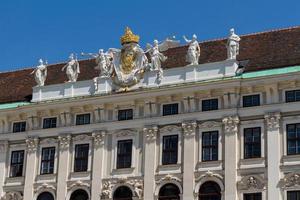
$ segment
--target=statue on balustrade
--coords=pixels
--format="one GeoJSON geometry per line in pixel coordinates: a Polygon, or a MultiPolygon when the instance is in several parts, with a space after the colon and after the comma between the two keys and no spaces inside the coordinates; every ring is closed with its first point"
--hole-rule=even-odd
{"type": "Polygon", "coordinates": [[[62,68],[62,71],[66,70],[66,74],[68,78],[68,82],[76,82],[78,78],[78,76],[80,72],[79,63],[77,59],[77,57],[76,59],[73,53],[71,54],[70,54],[68,63],[62,68]]]}
{"type": "Polygon", "coordinates": [[[200,52],[200,48],[199,44],[197,40],[197,37],[194,33],[191,40],[190,40],[185,37],[187,36],[183,36],[184,39],[189,45],[186,57],[186,61],[191,65],[198,65],[199,63],[200,52]]]}
{"type": "Polygon", "coordinates": [[[230,34],[227,41],[227,58],[230,59],[236,59],[237,55],[239,55],[239,44],[240,40],[241,40],[239,36],[235,34],[233,27],[231,30],[230,28],[230,34]]]}
{"type": "Polygon", "coordinates": [[[44,86],[47,76],[47,63],[46,61],[45,65],[42,59],[39,59],[39,65],[30,73],[33,74],[34,74],[35,80],[37,84],[37,86],[44,86]]]}

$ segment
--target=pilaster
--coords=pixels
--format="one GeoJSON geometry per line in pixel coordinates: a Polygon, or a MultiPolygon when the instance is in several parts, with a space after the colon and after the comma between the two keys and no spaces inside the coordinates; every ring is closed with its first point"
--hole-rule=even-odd
{"type": "Polygon", "coordinates": [[[39,139],[37,138],[27,138],[26,140],[27,150],[26,167],[25,176],[24,195],[24,199],[33,199],[34,192],[33,187],[35,178],[37,174],[37,150],[39,143],[39,139]]]}
{"type": "Polygon", "coordinates": [[[279,112],[275,112],[277,113],[269,113],[265,115],[265,118],[267,130],[267,150],[268,154],[267,159],[268,166],[267,164],[268,184],[267,199],[278,200],[282,200],[283,198],[281,195],[280,188],[278,183],[279,183],[281,177],[280,170],[280,154],[281,156],[280,147],[280,120],[281,116],[279,112]]]}
{"type": "Polygon", "coordinates": [[[225,141],[225,159],[224,157],[225,169],[224,171],[225,175],[225,200],[237,200],[237,164],[238,160],[237,143],[237,138],[239,121],[239,117],[237,116],[230,116],[223,118],[223,120],[222,121],[224,125],[225,141]]]}
{"type": "Polygon", "coordinates": [[[99,200],[99,199],[101,192],[101,182],[103,173],[104,149],[104,143],[106,131],[100,130],[102,131],[95,131],[92,133],[93,141],[93,153],[92,172],[92,176],[91,195],[91,200],[99,200]]]}
{"type": "Polygon", "coordinates": [[[156,143],[158,128],[157,126],[150,126],[152,127],[147,127],[143,129],[144,135],[144,157],[148,159],[144,159],[144,199],[153,199],[154,192],[155,186],[155,178],[156,154],[156,143]]]}
{"type": "Polygon", "coordinates": [[[6,162],[8,147],[8,141],[0,141],[0,170],[1,168],[0,173],[0,197],[2,197],[4,195],[3,190],[4,183],[5,179],[6,171],[6,162]]]}
{"type": "Polygon", "coordinates": [[[183,149],[184,147],[183,154],[183,199],[194,199],[194,185],[195,181],[194,179],[195,163],[196,165],[195,158],[195,135],[197,124],[196,122],[184,122],[183,124],[182,122],[183,135],[184,139],[183,140],[183,149]]]}
{"type": "Polygon", "coordinates": [[[69,146],[70,148],[71,136],[69,135],[65,135],[67,136],[60,136],[58,137],[59,143],[59,153],[58,172],[59,176],[57,178],[57,199],[60,200],[60,199],[64,200],[66,196],[67,188],[67,179],[69,171],[68,168],[69,170],[70,151],[69,146]]]}

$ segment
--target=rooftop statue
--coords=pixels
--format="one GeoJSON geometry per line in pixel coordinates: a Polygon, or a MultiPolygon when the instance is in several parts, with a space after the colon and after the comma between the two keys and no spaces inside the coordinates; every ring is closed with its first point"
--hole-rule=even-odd
{"type": "Polygon", "coordinates": [[[73,53],[71,54],[70,54],[68,63],[62,68],[62,71],[66,70],[66,74],[68,78],[68,82],[76,82],[79,74],[80,73],[79,62],[78,63],[77,58],[75,58],[73,53]]]}
{"type": "Polygon", "coordinates": [[[197,40],[197,37],[194,33],[191,40],[190,40],[183,36],[184,39],[189,45],[186,57],[186,61],[191,65],[198,65],[199,61],[200,53],[200,48],[199,44],[197,40]]]}
{"type": "Polygon", "coordinates": [[[227,41],[227,58],[230,59],[236,59],[236,56],[239,55],[239,43],[241,39],[240,38],[238,35],[236,35],[233,28],[230,29],[230,34],[227,41]]]}
{"type": "Polygon", "coordinates": [[[95,69],[100,71],[99,77],[101,78],[106,77],[110,77],[112,73],[113,69],[112,62],[112,54],[108,52],[104,52],[104,50],[103,49],[99,49],[98,53],[90,53],[84,54],[86,53],[81,53],[82,56],[88,56],[92,57],[96,59],[96,61],[97,67],[96,65],[95,69]]]}
{"type": "Polygon", "coordinates": [[[47,63],[46,61],[45,65],[42,59],[39,59],[39,65],[30,73],[33,74],[34,74],[35,80],[37,84],[37,86],[44,86],[47,76],[47,63]]]}

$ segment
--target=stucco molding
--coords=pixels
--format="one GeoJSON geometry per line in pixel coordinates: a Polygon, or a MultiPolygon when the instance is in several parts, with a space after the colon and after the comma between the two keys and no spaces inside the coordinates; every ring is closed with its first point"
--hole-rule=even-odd
{"type": "Polygon", "coordinates": [[[224,129],[226,134],[237,134],[238,132],[238,126],[240,121],[238,116],[226,116],[228,117],[224,117],[222,121],[224,125],[224,129]]]}
{"type": "Polygon", "coordinates": [[[265,190],[266,188],[266,182],[261,176],[255,175],[250,175],[243,177],[239,182],[238,180],[237,187],[238,185],[238,190],[248,190],[246,191],[253,190],[265,190]]]}
{"type": "Polygon", "coordinates": [[[268,130],[272,130],[277,129],[280,127],[280,122],[281,114],[279,112],[275,112],[273,113],[269,113],[264,116],[266,122],[267,128],[268,130]]]}
{"type": "Polygon", "coordinates": [[[158,127],[156,126],[152,126],[148,127],[145,127],[143,130],[145,137],[147,142],[155,141],[157,137],[158,129],[158,127]]]}
{"type": "Polygon", "coordinates": [[[300,188],[300,173],[288,173],[285,177],[280,180],[280,184],[281,188],[285,189],[290,188],[300,188]]]}

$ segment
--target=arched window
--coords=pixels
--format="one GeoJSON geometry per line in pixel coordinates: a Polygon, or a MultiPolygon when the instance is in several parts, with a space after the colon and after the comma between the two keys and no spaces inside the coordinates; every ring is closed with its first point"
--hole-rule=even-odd
{"type": "Polygon", "coordinates": [[[74,191],[71,196],[70,199],[71,200],[89,200],[89,197],[86,191],[81,189],[74,191]]]}
{"type": "Polygon", "coordinates": [[[159,198],[157,199],[162,200],[179,200],[180,198],[180,191],[178,187],[175,185],[170,183],[165,185],[160,189],[159,194],[159,198]]]}
{"type": "Polygon", "coordinates": [[[37,199],[38,200],[54,200],[54,198],[52,194],[48,192],[44,192],[40,194],[39,195],[37,199]]]}
{"type": "Polygon", "coordinates": [[[118,187],[115,191],[113,196],[113,200],[132,200],[132,195],[133,197],[131,189],[125,186],[120,186],[122,187],[118,187]]]}
{"type": "Polygon", "coordinates": [[[209,181],[207,182],[206,182],[202,185],[201,186],[199,192],[199,200],[221,200],[221,190],[218,184],[214,182],[210,181],[209,181]]]}

